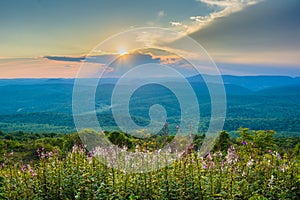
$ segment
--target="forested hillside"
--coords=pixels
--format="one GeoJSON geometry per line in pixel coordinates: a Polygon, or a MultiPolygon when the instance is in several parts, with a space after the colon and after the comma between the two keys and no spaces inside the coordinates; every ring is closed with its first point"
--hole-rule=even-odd
{"type": "MultiPolygon", "coordinates": [[[[300,87],[299,78],[283,77],[279,76],[247,77],[223,76],[227,97],[227,114],[224,129],[228,131],[234,131],[241,126],[248,127],[252,129],[271,129],[276,131],[282,135],[298,135],[300,130],[299,124],[300,114],[300,87]]],[[[76,131],[72,115],[72,92],[74,79],[18,79],[8,80],[2,79],[0,82],[0,93],[3,94],[0,99],[0,130],[7,132],[21,131],[34,132],[57,132],[68,133],[76,131]]],[[[158,85],[152,84],[139,88],[134,94],[130,102],[131,114],[137,124],[147,124],[149,119],[148,112],[151,105],[158,103],[164,106],[166,109],[170,126],[176,132],[175,126],[179,123],[181,110],[175,96],[170,90],[158,85]]],[[[95,107],[98,118],[101,125],[106,130],[116,130],[116,125],[111,114],[111,106],[110,97],[117,79],[103,79],[97,89],[95,103],[95,107]]],[[[208,126],[211,106],[208,90],[206,85],[200,77],[191,77],[189,80],[198,98],[201,118],[199,130],[199,133],[204,133],[208,126]]],[[[177,87],[180,88],[181,84],[177,82],[177,87]]]]}

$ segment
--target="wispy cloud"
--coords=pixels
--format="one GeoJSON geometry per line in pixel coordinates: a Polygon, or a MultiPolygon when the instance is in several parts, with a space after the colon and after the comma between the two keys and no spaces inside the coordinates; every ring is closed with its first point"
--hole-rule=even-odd
{"type": "Polygon", "coordinates": [[[182,23],[174,21],[169,23],[173,26],[181,26],[182,24],[182,23]]]}
{"type": "Polygon", "coordinates": [[[205,3],[210,5],[214,5],[222,7],[243,7],[245,5],[251,5],[256,3],[260,0],[197,0],[197,1],[205,3]]]}
{"type": "Polygon", "coordinates": [[[176,26],[177,28],[181,26],[181,31],[186,33],[188,34],[196,31],[208,25],[214,21],[219,18],[225,17],[231,14],[242,10],[246,7],[260,2],[264,0],[197,0],[198,2],[206,4],[210,7],[213,8],[214,11],[206,15],[202,16],[203,15],[192,16],[187,20],[184,22],[170,22],[172,26],[176,26]]]}

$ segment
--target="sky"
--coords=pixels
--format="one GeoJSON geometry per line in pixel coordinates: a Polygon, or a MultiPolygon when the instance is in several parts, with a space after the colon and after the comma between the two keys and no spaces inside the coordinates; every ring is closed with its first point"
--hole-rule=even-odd
{"type": "MultiPolygon", "coordinates": [[[[85,0],[28,0],[24,1],[12,0],[1,0],[0,5],[0,78],[70,78],[75,77],[82,63],[82,59],[76,59],[87,55],[97,45],[112,35],[135,28],[144,27],[160,27],[178,31],[182,34],[189,36],[201,44],[216,63],[222,74],[241,75],[277,75],[300,76],[300,0],[175,0],[154,0],[150,1],[142,0],[85,0]],[[65,59],[56,59],[61,57],[65,59]]],[[[117,53],[122,54],[126,53],[126,44],[117,52],[107,52],[112,54],[117,53]]],[[[167,59],[157,56],[164,64],[167,59]]],[[[144,56],[139,52],[137,56],[144,56]]]]}

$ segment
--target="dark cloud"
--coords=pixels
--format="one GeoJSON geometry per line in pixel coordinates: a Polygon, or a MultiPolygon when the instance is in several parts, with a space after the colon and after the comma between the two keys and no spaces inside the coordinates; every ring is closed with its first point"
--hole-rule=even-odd
{"type": "Polygon", "coordinates": [[[79,62],[85,59],[85,57],[67,57],[63,56],[65,57],[57,56],[44,56],[44,58],[46,58],[50,60],[62,61],[75,62],[79,62]]]}
{"type": "Polygon", "coordinates": [[[266,0],[262,2],[248,7],[240,12],[232,14],[230,16],[217,20],[209,26],[190,35],[193,38],[200,42],[204,47],[210,51],[231,50],[238,50],[257,51],[272,50],[277,49],[282,51],[294,49],[292,50],[300,50],[300,41],[299,37],[300,33],[300,0],[266,0]]]}
{"type": "Polygon", "coordinates": [[[135,66],[148,63],[160,63],[162,59],[158,58],[154,58],[149,54],[133,53],[135,54],[129,54],[120,56],[120,55],[113,54],[93,56],[85,57],[87,56],[77,57],[71,57],[63,56],[65,57],[57,56],[47,56],[43,57],[46,58],[50,60],[60,61],[75,62],[80,62],[82,61],[94,63],[98,63],[103,64],[113,60],[111,64],[112,66],[125,67],[129,65],[130,66],[135,66]]]}

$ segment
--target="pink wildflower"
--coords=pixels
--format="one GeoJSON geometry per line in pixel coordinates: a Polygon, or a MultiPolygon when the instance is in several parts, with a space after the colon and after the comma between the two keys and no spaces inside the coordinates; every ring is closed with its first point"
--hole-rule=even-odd
{"type": "Polygon", "coordinates": [[[26,165],[23,165],[21,169],[23,173],[24,172],[26,171],[26,165]]]}
{"type": "Polygon", "coordinates": [[[212,160],[212,158],[210,154],[210,152],[207,156],[207,159],[212,160]]]}

